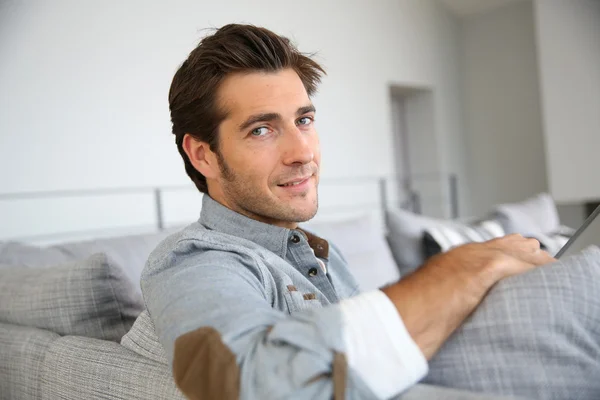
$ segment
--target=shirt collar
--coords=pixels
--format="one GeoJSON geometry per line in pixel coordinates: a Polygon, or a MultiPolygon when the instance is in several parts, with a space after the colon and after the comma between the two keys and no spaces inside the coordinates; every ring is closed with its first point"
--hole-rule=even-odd
{"type": "Polygon", "coordinates": [[[210,229],[251,241],[284,258],[286,254],[288,239],[291,234],[291,230],[251,219],[228,208],[211,198],[208,194],[204,194],[202,202],[202,207],[200,217],[200,223],[204,226],[210,229]]]}

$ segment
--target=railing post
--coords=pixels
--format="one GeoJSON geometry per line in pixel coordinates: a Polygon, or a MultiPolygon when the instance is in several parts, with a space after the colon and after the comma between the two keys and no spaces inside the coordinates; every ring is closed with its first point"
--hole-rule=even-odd
{"type": "Polygon", "coordinates": [[[387,181],[385,177],[379,179],[379,187],[380,197],[381,207],[384,213],[388,210],[388,200],[387,185],[387,181]]]}
{"type": "Polygon", "coordinates": [[[458,178],[456,174],[449,174],[449,190],[451,205],[451,217],[456,220],[459,216],[458,182],[458,178]]]}
{"type": "Polygon", "coordinates": [[[410,198],[412,209],[412,211],[416,214],[422,214],[422,208],[420,196],[417,191],[411,191],[410,198]]]}
{"type": "Polygon", "coordinates": [[[154,189],[155,201],[156,214],[157,222],[157,227],[159,231],[162,231],[164,228],[164,226],[162,204],[161,190],[158,188],[154,189]]]}

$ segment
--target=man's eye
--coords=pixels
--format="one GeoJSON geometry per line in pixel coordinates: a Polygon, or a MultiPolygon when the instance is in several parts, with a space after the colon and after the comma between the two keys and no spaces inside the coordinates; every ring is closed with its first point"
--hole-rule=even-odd
{"type": "Polygon", "coordinates": [[[314,120],[310,117],[302,117],[297,121],[298,125],[308,125],[312,123],[313,121],[314,120]]]}
{"type": "Polygon", "coordinates": [[[264,127],[260,127],[251,131],[251,134],[254,136],[263,136],[268,133],[268,128],[264,127]]]}

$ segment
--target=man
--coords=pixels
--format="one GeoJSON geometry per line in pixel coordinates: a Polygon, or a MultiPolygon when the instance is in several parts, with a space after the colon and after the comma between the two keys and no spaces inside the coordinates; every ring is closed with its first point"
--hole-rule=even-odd
{"type": "Polygon", "coordinates": [[[516,235],[481,244],[469,244],[434,258],[412,275],[385,289],[360,294],[343,258],[332,244],[298,227],[298,223],[310,220],[317,211],[317,190],[321,157],[315,124],[315,109],[311,101],[324,70],[314,61],[297,51],[288,40],[262,28],[243,25],[226,25],[201,41],[175,74],[169,95],[173,132],[188,175],[204,195],[200,220],[164,241],[152,254],[141,278],[144,297],[159,338],[172,362],[174,379],[184,394],[191,398],[364,398],[389,398],[407,389],[426,375],[429,360],[457,327],[477,306],[489,289],[500,280],[554,260],[540,249],[539,242],[516,235]]]}

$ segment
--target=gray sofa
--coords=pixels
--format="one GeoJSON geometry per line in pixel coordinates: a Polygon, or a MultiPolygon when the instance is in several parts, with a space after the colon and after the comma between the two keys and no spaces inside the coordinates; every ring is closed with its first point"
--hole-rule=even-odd
{"type": "Polygon", "coordinates": [[[143,307],[138,281],[142,268],[149,253],[168,233],[159,233],[77,243],[41,248],[15,243],[0,244],[0,354],[0,399],[179,399],[183,397],[175,386],[168,365],[146,357],[119,343],[132,327],[143,307]]]}
{"type": "MultiPolygon", "coordinates": [[[[183,397],[174,384],[169,366],[144,307],[139,287],[139,276],[149,253],[169,232],[106,239],[40,248],[17,243],[0,243],[0,399],[179,399],[183,397]]],[[[600,292],[600,250],[595,249],[565,268],[561,264],[513,279],[493,289],[482,305],[430,363],[430,373],[423,382],[401,395],[400,399],[494,399],[498,395],[532,398],[600,398],[600,370],[600,296],[593,295],[600,292]],[[587,292],[583,301],[576,296],[581,289],[587,292]]],[[[371,289],[397,278],[399,265],[381,234],[367,217],[342,222],[310,226],[316,231],[332,238],[345,254],[351,269],[358,276],[369,276],[363,289],[371,289]],[[378,268],[365,270],[365,260],[375,260],[378,268]]],[[[390,235],[400,235],[393,228],[403,220],[390,221],[390,235]]]]}
{"type": "MultiPolygon", "coordinates": [[[[149,253],[169,232],[158,233],[65,244],[47,247],[36,247],[18,243],[0,243],[0,399],[183,399],[182,395],[176,387],[161,346],[156,339],[151,321],[144,309],[139,287],[139,276],[149,253]]],[[[475,399],[496,397],[428,385],[417,385],[402,395],[401,399],[475,399]]],[[[365,230],[364,219],[341,224],[348,237],[352,236],[348,230],[365,230]]],[[[363,253],[381,252],[382,236],[379,244],[365,242],[362,249],[363,253]]],[[[352,248],[351,257],[361,257],[354,243],[344,243],[352,248]]],[[[329,229],[329,234],[334,234],[336,229],[329,229]]]]}

